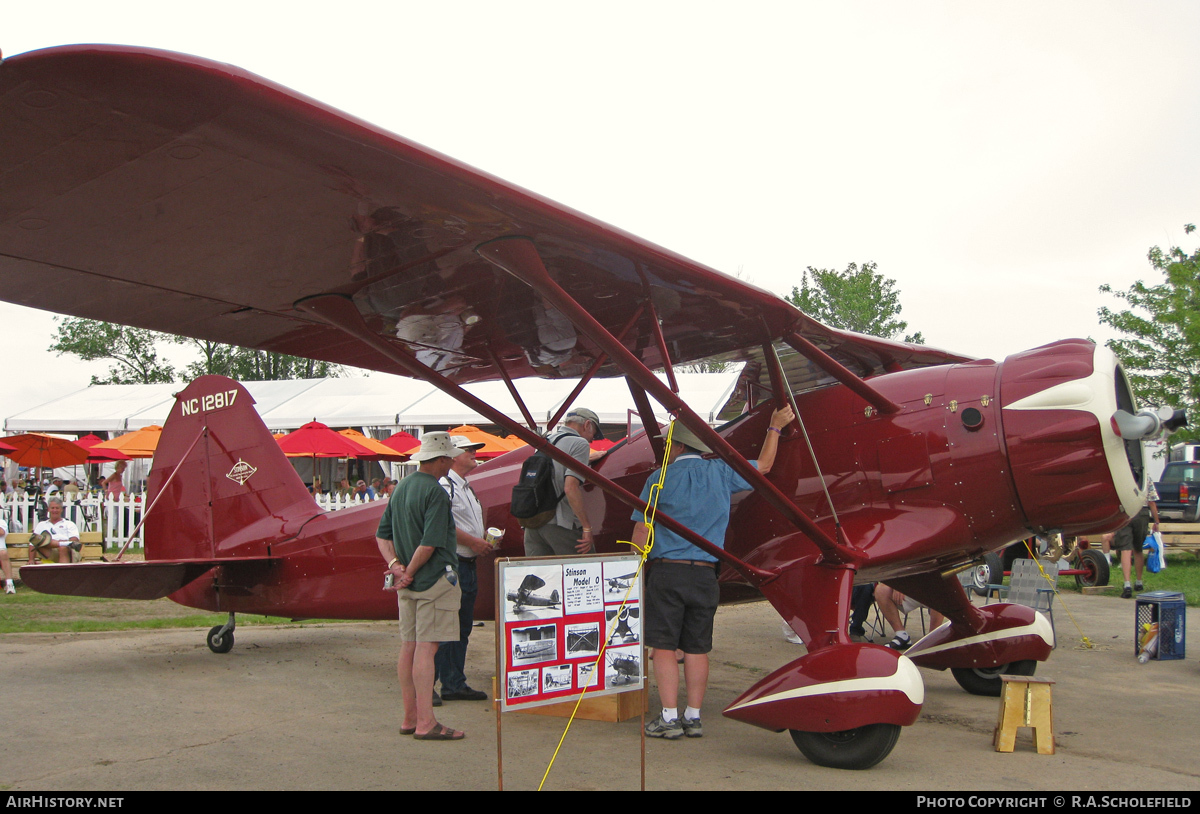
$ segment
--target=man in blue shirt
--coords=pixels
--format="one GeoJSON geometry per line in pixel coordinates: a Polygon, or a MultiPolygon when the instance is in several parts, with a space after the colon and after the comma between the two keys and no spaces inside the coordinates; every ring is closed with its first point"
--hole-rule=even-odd
{"type": "MultiPolygon", "coordinates": [[[[703,551],[663,526],[657,526],[646,582],[645,643],[652,651],[653,669],[663,707],[661,714],[645,727],[647,736],[671,739],[702,736],[700,709],[707,686],[714,617],[719,600],[715,557],[703,551]],[[678,713],[679,673],[675,650],[683,650],[687,703],[682,719],[678,713]]],[[[667,473],[657,504],[661,511],[722,549],[730,514],[731,495],[753,488],[724,461],[700,457],[712,450],[681,424],[676,425],[668,458],[667,473]]],[[[773,412],[758,460],[753,463],[764,476],[773,466],[782,429],[795,418],[790,406],[773,412]]],[[[634,545],[644,546],[648,533],[641,510],[635,513],[634,545]]],[[[640,496],[647,501],[651,486],[659,480],[658,470],[648,480],[640,496]]]]}

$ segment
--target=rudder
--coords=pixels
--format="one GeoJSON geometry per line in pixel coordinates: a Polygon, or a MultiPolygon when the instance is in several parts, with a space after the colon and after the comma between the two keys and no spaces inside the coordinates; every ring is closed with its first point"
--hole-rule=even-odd
{"type": "Polygon", "coordinates": [[[268,556],[271,543],[295,533],[301,523],[322,512],[255,410],[253,398],[242,385],[224,376],[208,375],[196,379],[179,394],[163,429],[148,484],[148,499],[153,508],[145,521],[146,560],[268,556]]]}

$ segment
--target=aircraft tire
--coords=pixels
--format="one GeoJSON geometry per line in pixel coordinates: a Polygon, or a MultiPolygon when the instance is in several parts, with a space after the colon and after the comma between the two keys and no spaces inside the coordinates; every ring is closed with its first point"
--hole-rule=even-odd
{"type": "Polygon", "coordinates": [[[1033,676],[1036,672],[1037,660],[1022,660],[987,669],[979,668],[950,668],[953,676],[963,689],[974,695],[998,697],[1002,689],[1001,675],[1033,676]]]}
{"type": "Polygon", "coordinates": [[[986,597],[989,584],[1002,584],[1004,577],[1003,559],[998,552],[989,552],[972,566],[972,582],[971,589],[976,595],[986,597]]]}
{"type": "Polygon", "coordinates": [[[1096,549],[1088,549],[1080,550],[1080,568],[1089,572],[1085,574],[1076,574],[1075,579],[1078,587],[1092,587],[1108,585],[1110,577],[1110,567],[1102,552],[1096,549]]]}
{"type": "Polygon", "coordinates": [[[809,732],[797,730],[789,730],[794,743],[801,752],[814,764],[826,767],[853,770],[864,770],[876,765],[890,754],[898,739],[901,727],[895,724],[879,723],[838,732],[809,732]]]}
{"type": "Polygon", "coordinates": [[[212,628],[207,635],[207,644],[210,650],[215,653],[222,654],[230,652],[234,645],[234,635],[232,631],[227,632],[224,636],[219,635],[224,626],[219,625],[212,628]]]}

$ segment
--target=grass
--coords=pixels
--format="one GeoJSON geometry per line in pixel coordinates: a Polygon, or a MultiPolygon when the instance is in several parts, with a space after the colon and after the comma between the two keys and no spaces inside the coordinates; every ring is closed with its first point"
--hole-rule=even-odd
{"type": "MultiPolygon", "coordinates": [[[[1178,553],[1167,555],[1168,567],[1156,574],[1144,571],[1145,591],[1170,591],[1184,594],[1186,605],[1200,607],[1200,558],[1188,553],[1178,553]]],[[[1110,571],[1109,585],[1116,586],[1117,592],[1123,584],[1124,579],[1118,557],[1114,552],[1114,561],[1110,571]]],[[[1069,576],[1058,579],[1058,587],[1060,591],[1078,592],[1074,578],[1069,576]]],[[[1131,567],[1131,582],[1136,580],[1135,573],[1131,567]]]]}

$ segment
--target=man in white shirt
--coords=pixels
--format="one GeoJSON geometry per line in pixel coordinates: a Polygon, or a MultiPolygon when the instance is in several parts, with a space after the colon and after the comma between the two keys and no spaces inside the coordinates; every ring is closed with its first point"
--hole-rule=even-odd
{"type": "Polygon", "coordinates": [[[34,535],[47,531],[50,536],[50,541],[36,548],[37,554],[50,559],[56,559],[60,563],[72,563],[72,550],[81,552],[80,533],[75,523],[63,517],[64,507],[63,500],[57,496],[52,496],[47,499],[48,518],[38,523],[33,530],[34,535]]]}
{"type": "Polygon", "coordinates": [[[442,642],[435,657],[436,679],[441,681],[441,700],[488,700],[486,692],[470,688],[464,675],[467,646],[473,624],[473,612],[478,592],[476,558],[491,552],[491,545],[484,540],[485,530],[483,508],[465,477],[477,466],[476,452],[485,443],[472,441],[463,435],[451,436],[451,441],[462,453],[453,459],[451,471],[440,482],[450,496],[452,513],[456,531],[456,539],[459,564],[458,572],[462,596],[459,614],[460,637],[458,641],[442,642]]]}

